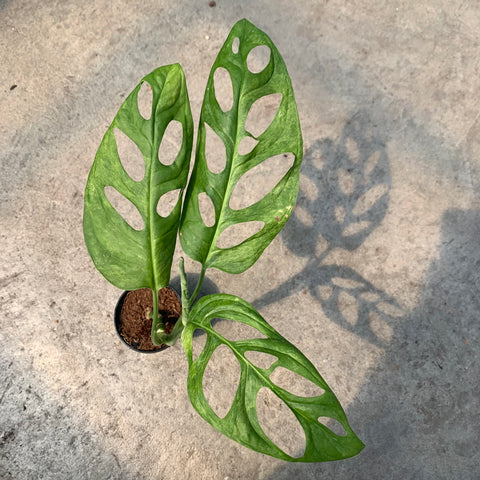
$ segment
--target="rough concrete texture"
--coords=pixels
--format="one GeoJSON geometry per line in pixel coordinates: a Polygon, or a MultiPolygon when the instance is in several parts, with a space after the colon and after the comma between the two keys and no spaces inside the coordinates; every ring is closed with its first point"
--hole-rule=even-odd
{"type": "MultiPolygon", "coordinates": [[[[0,81],[1,235],[0,479],[288,479],[477,479],[480,471],[480,359],[479,346],[480,302],[480,58],[479,51],[480,7],[469,1],[348,1],[218,0],[213,8],[207,0],[134,2],[1,0],[0,5],[0,81]],[[101,277],[88,257],[82,235],[83,190],[98,144],[124,98],[145,74],[163,64],[180,62],[185,69],[194,118],[197,123],[207,76],[217,52],[234,23],[245,16],[269,34],[284,57],[293,82],[303,131],[305,152],[300,193],[292,219],[252,269],[239,276],[210,271],[210,288],[239,295],[254,304],[268,321],[309,357],[342,401],[352,426],[367,446],[359,456],[343,462],[324,464],[290,464],[249,451],[216,432],[193,411],[186,392],[187,361],[180,345],[157,355],[138,355],[121,345],[113,329],[112,311],[120,292],[101,277]]],[[[219,399],[226,398],[235,376],[218,361],[210,378],[219,399]]],[[[282,416],[274,410],[273,421],[281,422],[282,416]]]]}

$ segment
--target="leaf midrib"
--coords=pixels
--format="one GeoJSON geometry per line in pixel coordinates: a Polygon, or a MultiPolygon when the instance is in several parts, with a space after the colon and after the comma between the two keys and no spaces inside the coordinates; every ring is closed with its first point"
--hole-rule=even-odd
{"type": "MultiPolygon", "coordinates": [[[[288,403],[288,401],[281,396],[281,389],[289,393],[288,390],[283,389],[271,381],[269,376],[265,376],[264,370],[268,370],[272,369],[272,373],[277,368],[276,364],[280,362],[279,358],[267,369],[261,369],[248,360],[242,352],[235,347],[236,341],[230,341],[214,330],[212,326],[208,327],[194,321],[189,321],[198,328],[202,329],[214,336],[223,344],[229,347],[237,358],[241,357],[241,361],[253,370],[258,377],[265,381],[267,385],[275,394],[279,398],[287,405],[294,414],[295,413],[288,403]]],[[[311,417],[307,417],[302,411],[297,411],[300,415],[308,421],[311,422],[311,417]]],[[[324,394],[317,396],[319,398],[326,394],[328,390],[325,390],[324,394]]],[[[308,397],[298,396],[301,398],[310,398],[308,397]]]]}
{"type": "Polygon", "coordinates": [[[153,241],[154,223],[154,218],[156,206],[152,200],[152,184],[154,165],[157,148],[156,149],[157,129],[155,128],[156,122],[156,117],[157,107],[160,102],[163,89],[171,72],[168,71],[167,75],[158,92],[158,97],[157,102],[154,106],[152,101],[152,112],[149,120],[151,133],[150,134],[152,139],[150,160],[148,188],[147,194],[149,201],[149,208],[147,209],[149,230],[148,231],[148,239],[150,254],[150,259],[152,267],[153,282],[153,286],[156,294],[159,289],[157,282],[159,276],[157,271],[155,259],[156,258],[156,254],[153,241]]]}
{"type": "MultiPolygon", "coordinates": [[[[209,246],[205,260],[203,265],[206,266],[211,254],[212,248],[216,248],[216,243],[219,236],[224,232],[219,232],[219,227],[225,211],[226,207],[227,194],[231,180],[234,163],[234,159],[238,159],[238,149],[239,141],[238,143],[239,133],[239,108],[246,76],[245,69],[245,65],[242,58],[242,77],[239,88],[239,92],[237,104],[233,103],[232,109],[237,108],[233,116],[235,124],[235,141],[233,142],[234,146],[231,159],[226,186],[221,204],[219,216],[215,226],[212,241],[209,246]]],[[[213,77],[212,75],[212,81],[214,86],[213,77]]],[[[232,83],[232,89],[233,87],[233,81],[232,83]]],[[[229,112],[223,112],[226,114],[229,112]]]]}
{"type": "MultiPolygon", "coordinates": [[[[194,321],[190,321],[197,328],[204,330],[215,337],[223,344],[230,348],[239,362],[242,362],[256,374],[264,384],[264,388],[269,388],[290,410],[297,418],[297,414],[302,417],[307,424],[313,424],[318,420],[309,414],[308,409],[305,411],[301,409],[294,409],[290,406],[289,401],[282,396],[281,393],[282,388],[278,386],[271,381],[269,376],[266,376],[263,370],[275,370],[276,366],[274,367],[281,360],[277,359],[268,369],[261,369],[248,360],[242,352],[241,352],[235,347],[236,341],[231,341],[222,336],[211,327],[208,327],[194,321]]],[[[274,442],[264,432],[265,436],[274,447],[290,458],[294,458],[285,452],[274,442]]],[[[304,431],[307,443],[309,438],[309,432],[305,430],[301,422],[299,421],[301,427],[304,431]]],[[[244,409],[244,399],[241,403],[244,409]]],[[[233,403],[229,410],[229,413],[233,407],[233,403]]],[[[259,437],[264,441],[266,440],[262,437],[259,437]]],[[[211,359],[211,355],[207,364],[211,359]]],[[[318,397],[323,396],[326,392],[325,393],[318,397]]],[[[303,398],[307,397],[299,397],[303,398]]]]}

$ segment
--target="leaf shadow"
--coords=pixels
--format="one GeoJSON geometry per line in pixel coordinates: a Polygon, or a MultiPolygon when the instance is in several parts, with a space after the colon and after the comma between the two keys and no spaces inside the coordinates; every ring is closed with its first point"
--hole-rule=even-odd
{"type": "Polygon", "coordinates": [[[251,303],[257,310],[297,293],[308,291],[319,303],[328,319],[348,331],[378,347],[386,347],[390,340],[394,324],[405,315],[405,310],[394,298],[372,284],[354,270],[346,266],[336,265],[322,265],[318,262],[311,262],[301,272],[251,303]]]}
{"type": "Polygon", "coordinates": [[[327,317],[346,330],[357,335],[372,344],[381,347],[386,347],[390,341],[392,329],[392,325],[398,317],[403,317],[405,312],[395,299],[375,286],[349,267],[333,265],[328,265],[317,268],[317,281],[308,286],[310,293],[319,301],[327,317]]]}
{"type": "Polygon", "coordinates": [[[290,251],[298,257],[308,257],[308,262],[303,270],[252,303],[258,309],[302,291],[307,291],[318,301],[329,320],[376,346],[385,347],[390,339],[393,323],[405,313],[396,300],[364,278],[352,268],[344,265],[329,265],[325,263],[330,253],[336,248],[352,251],[358,248],[381,223],[387,213],[391,186],[391,177],[387,150],[376,125],[371,121],[366,111],[358,111],[346,124],[337,142],[329,138],[319,139],[307,150],[302,168],[303,175],[297,204],[288,223],[281,233],[281,239],[290,251]]]}
{"type": "Polygon", "coordinates": [[[340,479],[401,478],[428,479],[435,475],[439,478],[477,478],[480,455],[476,440],[479,436],[480,384],[476,379],[480,376],[480,358],[478,354],[480,297],[480,250],[477,245],[480,234],[480,209],[463,210],[454,208],[445,211],[442,217],[438,254],[425,274],[423,291],[416,307],[406,313],[402,321],[395,324],[392,339],[373,369],[368,372],[362,387],[348,408],[350,418],[366,447],[360,455],[348,461],[309,465],[285,465],[268,478],[278,480],[290,478],[336,478],[340,479]]]}
{"type": "Polygon", "coordinates": [[[386,147],[378,131],[378,126],[371,121],[366,111],[358,111],[346,124],[338,141],[327,138],[318,139],[307,151],[302,166],[302,178],[297,205],[281,235],[284,243],[294,254],[304,257],[312,255],[311,242],[312,238],[322,237],[332,248],[337,247],[351,251],[359,247],[372,232],[382,221],[387,213],[391,183],[390,167],[386,147]],[[310,221],[300,218],[302,210],[311,216],[310,221]]]}

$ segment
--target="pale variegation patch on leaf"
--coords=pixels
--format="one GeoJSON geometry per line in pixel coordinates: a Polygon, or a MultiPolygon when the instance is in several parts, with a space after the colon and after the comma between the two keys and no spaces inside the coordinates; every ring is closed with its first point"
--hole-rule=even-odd
{"type": "Polygon", "coordinates": [[[219,431],[239,443],[259,452],[289,461],[316,462],[342,459],[356,455],[364,446],[351,429],[341,406],[334,394],[309,360],[296,348],[271,327],[250,304],[235,296],[222,294],[215,294],[201,298],[192,309],[190,319],[182,334],[182,341],[189,362],[188,393],[193,406],[203,418],[219,431]],[[257,413],[257,397],[261,388],[267,388],[277,396],[293,413],[304,432],[306,441],[304,453],[297,457],[288,454],[274,443],[262,429],[257,413]],[[212,356],[220,346],[228,347],[238,361],[240,368],[240,378],[232,404],[223,409],[221,418],[208,402],[204,392],[203,379],[212,356]],[[222,318],[245,324],[259,331],[264,338],[247,338],[233,341],[226,338],[213,328],[211,323],[214,318],[222,318]],[[310,383],[320,395],[301,396],[277,385],[271,378],[275,369],[286,369],[310,383]],[[192,354],[193,333],[200,328],[207,336],[203,350],[194,358],[192,354]],[[260,352],[268,355],[274,360],[263,367],[252,359],[251,352],[260,352]],[[325,424],[325,417],[341,426],[340,435],[325,424]]]}
{"type": "Polygon", "coordinates": [[[232,273],[241,273],[253,264],[285,224],[291,213],[297,197],[299,182],[299,170],[302,157],[302,137],[292,85],[284,62],[276,47],[267,35],[246,20],[241,20],[233,28],[218,55],[210,72],[200,117],[195,166],[186,194],[181,226],[181,243],[184,251],[192,258],[202,263],[204,268],[213,267],[232,273]],[[292,154],[295,160],[277,184],[258,201],[246,208],[232,209],[229,204],[235,186],[246,173],[268,159],[283,154],[292,154]],[[263,228],[239,243],[223,248],[217,242],[223,232],[234,225],[252,221],[263,222],[263,228]],[[208,142],[213,133],[223,144],[226,155],[226,164],[220,168],[209,167],[209,155],[208,142]],[[208,227],[202,219],[198,203],[198,196],[204,191],[214,204],[216,214],[215,223],[208,227]],[[227,103],[221,96],[224,92],[215,86],[220,71],[231,80],[232,100],[229,82],[227,103]],[[252,124],[251,117],[258,120],[252,124]]]}
{"type": "MultiPolygon", "coordinates": [[[[203,280],[206,269],[212,267],[231,273],[242,273],[254,263],[288,220],[296,200],[302,156],[302,138],[292,86],[284,61],[268,36],[246,20],[241,20],[233,28],[214,63],[208,80],[200,118],[195,163],[182,207],[183,192],[187,182],[193,137],[193,126],[183,69],[177,64],[161,67],[145,77],[126,99],[102,140],[88,179],[85,193],[84,234],[88,250],[98,270],[115,286],[129,290],[148,287],[154,291],[152,337],[153,343],[173,345],[181,335],[189,366],[187,388],[193,406],[207,422],[232,439],[256,451],[289,461],[314,462],[343,459],[357,454],[364,447],[350,427],[338,400],[312,364],[300,351],[269,326],[251,305],[237,297],[221,294],[204,297],[192,306],[203,280]],[[182,318],[168,335],[158,314],[157,291],[169,282],[171,266],[179,227],[183,251],[203,265],[199,282],[191,298],[181,258],[182,318]],[[280,158],[286,158],[264,184],[258,195],[248,194],[248,188],[280,158]],[[291,430],[278,432],[267,421],[281,422],[285,416],[294,422],[291,430]],[[216,394],[230,379],[230,399],[225,406],[218,402],[226,397],[216,394]],[[232,196],[234,189],[240,195],[247,190],[248,201],[244,203],[232,196]],[[262,400],[264,393],[273,398],[271,405],[280,405],[274,412],[268,409],[269,401],[262,400]],[[233,362],[229,375],[222,376],[225,359],[233,362]],[[295,430],[302,441],[300,449],[290,441],[295,430]]],[[[368,207],[372,200],[367,196],[355,207],[360,211],[368,207]]]]}
{"type": "Polygon", "coordinates": [[[86,186],[84,213],[84,237],[89,252],[97,268],[108,281],[122,289],[129,290],[147,287],[157,290],[168,284],[181,211],[181,194],[186,185],[192,146],[193,126],[184,74],[179,64],[159,68],[143,78],[122,105],[105,135],[97,152],[86,186]],[[141,153],[144,163],[143,174],[133,178],[125,170],[119,155],[115,131],[120,131],[141,153]],[[168,166],[159,161],[158,154],[166,129],[173,122],[179,122],[183,132],[182,143],[168,166]],[[109,200],[105,192],[106,187],[132,203],[143,221],[143,226],[138,230],[133,228],[109,200]],[[172,191],[177,191],[177,197],[163,216],[158,211],[159,200],[172,191]],[[145,83],[151,87],[151,100],[150,111],[144,99],[139,103],[137,96],[145,83]]]}

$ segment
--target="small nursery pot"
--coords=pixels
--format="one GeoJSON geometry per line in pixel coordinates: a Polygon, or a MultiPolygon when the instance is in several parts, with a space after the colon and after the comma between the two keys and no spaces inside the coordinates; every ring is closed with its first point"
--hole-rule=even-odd
{"type": "MultiPolygon", "coordinates": [[[[125,345],[134,350],[141,353],[156,353],[169,347],[165,344],[158,346],[154,345],[151,340],[151,330],[152,320],[149,316],[153,309],[153,302],[151,289],[146,288],[136,290],[123,292],[119,299],[115,308],[114,319],[115,327],[118,335],[125,345]]],[[[166,326],[166,332],[170,333],[181,314],[181,303],[178,294],[171,287],[165,287],[160,290],[158,295],[159,301],[158,307],[159,315],[161,315],[166,326]]]]}

